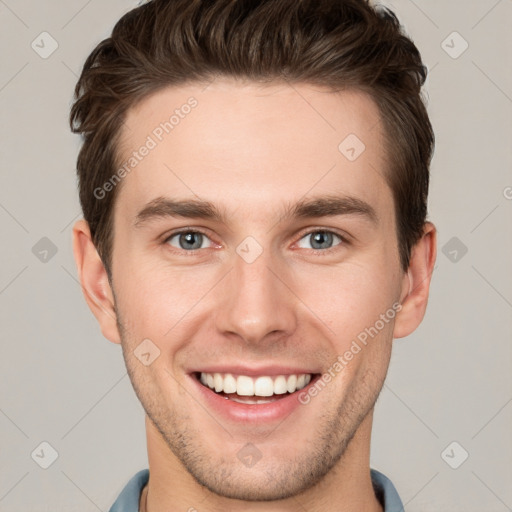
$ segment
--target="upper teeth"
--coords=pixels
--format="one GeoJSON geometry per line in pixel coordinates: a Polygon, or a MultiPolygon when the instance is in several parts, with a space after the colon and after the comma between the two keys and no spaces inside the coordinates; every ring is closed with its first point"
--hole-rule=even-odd
{"type": "Polygon", "coordinates": [[[254,378],[249,376],[241,375],[235,376],[231,374],[211,373],[200,372],[200,381],[204,384],[217,392],[232,393],[236,393],[241,396],[263,396],[267,397],[276,394],[292,393],[305,387],[311,381],[311,374],[295,374],[286,376],[282,375],[272,377],[268,376],[261,376],[254,378]]]}

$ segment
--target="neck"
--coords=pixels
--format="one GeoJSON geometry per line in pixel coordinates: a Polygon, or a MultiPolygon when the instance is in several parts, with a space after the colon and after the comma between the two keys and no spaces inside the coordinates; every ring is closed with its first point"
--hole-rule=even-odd
{"type": "Polygon", "coordinates": [[[299,508],[313,512],[358,512],[362,510],[370,512],[383,512],[382,507],[376,498],[371,481],[369,459],[372,416],[371,411],[362,423],[346,449],[344,455],[328,474],[316,485],[291,498],[270,502],[249,502],[223,497],[211,492],[197,482],[174,455],[149,418],[146,415],[146,429],[150,478],[141,500],[146,502],[146,512],[165,510],[169,512],[181,511],[240,512],[265,512],[269,511],[294,512],[299,508]]]}

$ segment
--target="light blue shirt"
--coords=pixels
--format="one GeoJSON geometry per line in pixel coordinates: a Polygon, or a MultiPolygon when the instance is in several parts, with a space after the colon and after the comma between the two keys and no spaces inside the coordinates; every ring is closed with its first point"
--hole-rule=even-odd
{"type": "MultiPolygon", "coordinates": [[[[124,488],[111,508],[109,512],[139,512],[139,507],[140,495],[143,488],[149,480],[149,470],[145,469],[136,473],[129,481],[124,488]]],[[[400,498],[392,482],[383,474],[371,468],[371,478],[375,493],[384,508],[384,512],[405,512],[400,498]]]]}

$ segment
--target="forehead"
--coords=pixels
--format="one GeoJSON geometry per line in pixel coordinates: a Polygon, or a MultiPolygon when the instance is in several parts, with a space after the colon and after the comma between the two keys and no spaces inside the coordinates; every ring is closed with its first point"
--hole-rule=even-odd
{"type": "Polygon", "coordinates": [[[392,199],[385,178],[385,165],[382,129],[378,108],[368,95],[358,91],[348,90],[333,92],[327,89],[305,84],[276,83],[263,85],[218,78],[211,84],[191,84],[163,89],[142,101],[128,112],[122,131],[118,151],[119,164],[127,170],[121,184],[116,208],[123,210],[123,215],[132,215],[144,204],[157,197],[166,196],[205,199],[239,212],[247,208],[246,215],[271,210],[283,202],[288,204],[309,194],[337,193],[360,197],[379,209],[392,199]]]}

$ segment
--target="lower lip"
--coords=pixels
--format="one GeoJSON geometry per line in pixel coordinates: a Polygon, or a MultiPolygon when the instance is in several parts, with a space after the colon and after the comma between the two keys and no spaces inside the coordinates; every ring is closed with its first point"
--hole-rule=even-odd
{"type": "Polygon", "coordinates": [[[209,408],[217,412],[229,420],[248,423],[268,422],[282,420],[291,414],[294,410],[303,405],[298,399],[299,395],[308,391],[309,387],[316,382],[317,376],[313,377],[309,384],[300,390],[269,403],[261,404],[246,404],[227,399],[202,384],[194,375],[190,375],[190,377],[197,387],[201,396],[209,408]]]}

